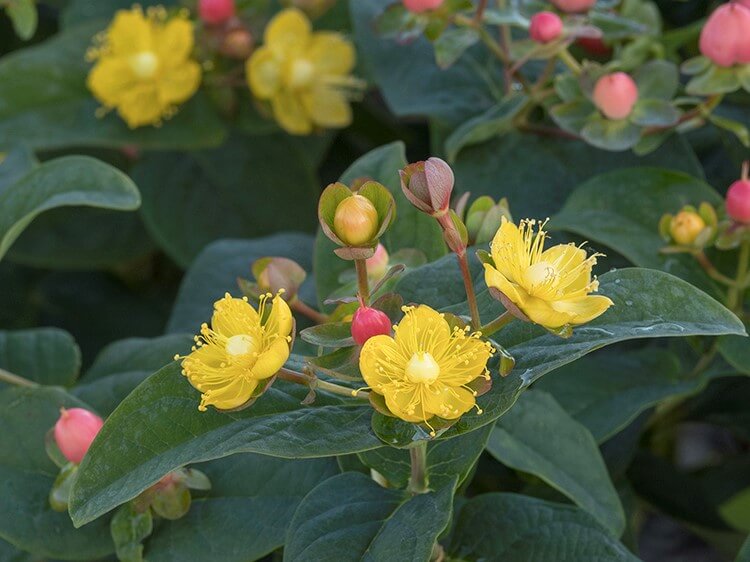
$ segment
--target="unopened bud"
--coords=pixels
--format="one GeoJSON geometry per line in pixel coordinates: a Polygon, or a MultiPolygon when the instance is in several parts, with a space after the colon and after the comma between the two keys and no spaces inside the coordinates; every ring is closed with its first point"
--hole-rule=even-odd
{"type": "Polygon", "coordinates": [[[726,211],[730,218],[739,223],[746,224],[750,224],[750,182],[747,178],[737,181],[730,186],[726,196],[726,211]]]}
{"type": "Polygon", "coordinates": [[[693,211],[683,210],[676,214],[670,221],[670,233],[671,237],[677,244],[685,246],[692,245],[706,226],[705,222],[699,214],[693,211]]]}
{"type": "Polygon", "coordinates": [[[220,52],[230,58],[241,60],[246,60],[252,54],[254,46],[254,41],[250,32],[243,28],[240,27],[230,30],[225,34],[220,47],[220,52]]]}
{"type": "Polygon", "coordinates": [[[638,89],[634,80],[627,74],[623,72],[617,72],[612,74],[606,75],[599,79],[594,87],[593,96],[593,100],[595,105],[608,119],[619,120],[627,118],[631,113],[638,99],[638,89]]]}
{"type": "Polygon", "coordinates": [[[596,0],[552,0],[552,3],[561,10],[567,13],[578,13],[585,12],[592,8],[596,4],[596,0]]]}
{"type": "Polygon", "coordinates": [[[357,194],[340,201],[336,209],[334,217],[334,227],[336,235],[345,243],[352,246],[358,246],[366,244],[374,238],[378,230],[378,214],[373,204],[366,198],[357,194]]]}
{"type": "Polygon", "coordinates": [[[405,8],[409,11],[413,13],[422,13],[428,11],[434,10],[438,8],[443,4],[444,0],[403,0],[403,4],[405,8]]]}
{"type": "Polygon", "coordinates": [[[374,255],[366,260],[368,277],[372,280],[379,280],[387,273],[389,264],[389,255],[385,247],[379,243],[375,251],[374,255]]]}
{"type": "Polygon", "coordinates": [[[54,435],[57,446],[68,461],[76,464],[80,463],[86,454],[91,444],[103,425],[103,419],[88,410],[79,408],[63,409],[60,417],[54,427],[54,435]]]}
{"type": "Polygon", "coordinates": [[[391,332],[391,322],[388,316],[384,312],[365,306],[361,306],[354,314],[352,320],[351,332],[353,338],[358,345],[363,345],[371,338],[378,335],[389,335],[391,332]]]}
{"type": "Polygon", "coordinates": [[[288,301],[293,300],[306,278],[306,271],[293,260],[282,257],[264,257],[254,262],[251,269],[257,284],[257,296],[266,293],[276,294],[283,290],[283,298],[288,301]]]}
{"type": "Polygon", "coordinates": [[[480,244],[484,244],[491,241],[501,224],[504,216],[509,222],[513,222],[509,208],[507,199],[503,198],[496,205],[492,198],[488,196],[482,196],[472,203],[467,212],[465,224],[467,229],[469,242],[471,245],[480,244]]]}
{"type": "Polygon", "coordinates": [[[731,2],[720,6],[710,15],[701,32],[699,46],[701,53],[718,65],[724,67],[730,67],[736,64],[745,64],[750,63],[750,8],[738,3],[731,2]]]}
{"type": "Polygon", "coordinates": [[[563,28],[563,23],[559,16],[554,13],[548,11],[544,11],[533,15],[531,19],[529,32],[532,40],[538,43],[544,44],[549,43],[557,39],[562,34],[563,28]]]}
{"type": "Polygon", "coordinates": [[[402,190],[409,201],[420,210],[434,216],[444,215],[448,210],[454,185],[454,173],[448,164],[439,158],[433,157],[426,160],[407,165],[404,169],[399,171],[402,190]]]}
{"type": "Polygon", "coordinates": [[[200,19],[207,24],[212,25],[218,25],[224,23],[235,15],[235,9],[234,0],[199,0],[198,9],[200,19]]]}

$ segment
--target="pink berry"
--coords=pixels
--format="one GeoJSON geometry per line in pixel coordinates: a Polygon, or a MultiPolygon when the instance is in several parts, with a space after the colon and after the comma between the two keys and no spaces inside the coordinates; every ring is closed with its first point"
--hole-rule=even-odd
{"type": "Polygon", "coordinates": [[[543,11],[532,16],[529,31],[531,39],[538,43],[546,44],[555,40],[561,35],[563,28],[563,23],[559,16],[551,12],[543,11]]]}
{"type": "Polygon", "coordinates": [[[561,10],[567,13],[575,13],[586,12],[596,4],[596,0],[552,0],[552,3],[561,10]]]}
{"type": "Polygon", "coordinates": [[[627,74],[623,72],[617,72],[612,74],[606,75],[599,79],[594,87],[593,96],[594,105],[608,118],[614,120],[619,120],[624,119],[630,115],[635,104],[638,100],[638,89],[636,84],[632,78],[627,74]]]}
{"type": "Polygon", "coordinates": [[[201,20],[207,24],[212,25],[218,25],[224,23],[235,15],[235,9],[234,0],[199,0],[198,10],[201,20]]]}
{"type": "Polygon", "coordinates": [[[701,32],[699,45],[701,53],[719,66],[728,67],[738,64],[745,64],[750,63],[750,8],[738,3],[729,3],[721,6],[712,13],[701,32]]]}
{"type": "Polygon", "coordinates": [[[726,207],[727,213],[734,221],[745,224],[750,224],[750,180],[739,180],[730,186],[726,196],[726,207]]]}
{"type": "Polygon", "coordinates": [[[385,247],[379,243],[376,248],[375,253],[369,258],[366,261],[368,277],[373,280],[379,280],[387,273],[389,264],[389,255],[385,247]]]}
{"type": "Polygon", "coordinates": [[[77,408],[66,409],[62,408],[60,417],[54,426],[54,436],[57,446],[68,461],[78,464],[82,461],[91,444],[103,425],[103,419],[88,410],[77,408]]]}
{"type": "Polygon", "coordinates": [[[407,10],[413,13],[420,13],[436,9],[440,7],[443,4],[444,0],[403,0],[403,4],[407,10]]]}
{"type": "Polygon", "coordinates": [[[389,335],[391,332],[391,322],[388,316],[381,311],[365,306],[361,306],[353,315],[351,331],[353,338],[358,345],[364,345],[366,341],[375,336],[380,335],[389,335]]]}

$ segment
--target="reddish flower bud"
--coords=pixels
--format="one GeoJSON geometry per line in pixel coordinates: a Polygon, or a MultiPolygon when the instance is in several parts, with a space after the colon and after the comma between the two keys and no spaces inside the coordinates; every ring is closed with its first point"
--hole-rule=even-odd
{"type": "Polygon", "coordinates": [[[413,13],[420,13],[436,9],[440,7],[443,4],[444,0],[403,0],[403,4],[407,10],[413,13]]]}
{"type": "Polygon", "coordinates": [[[423,212],[433,215],[442,215],[446,213],[449,207],[454,183],[454,173],[448,164],[439,158],[433,157],[427,160],[410,164],[399,172],[402,190],[411,203],[423,212]]]}
{"type": "Polygon", "coordinates": [[[587,11],[595,5],[596,0],[552,0],[552,3],[561,10],[567,13],[578,13],[587,11]]]}
{"type": "Polygon", "coordinates": [[[563,28],[563,23],[559,16],[549,11],[543,11],[532,16],[529,31],[531,39],[538,43],[546,44],[555,40],[562,34],[563,28]]]}
{"type": "Polygon", "coordinates": [[[254,47],[254,39],[250,32],[243,28],[239,27],[234,29],[227,31],[221,44],[220,49],[221,53],[230,58],[241,60],[249,58],[253,51],[254,47]]]}
{"type": "Polygon", "coordinates": [[[607,45],[601,38],[593,37],[579,37],[576,41],[576,43],[591,54],[597,56],[602,57],[610,55],[612,52],[612,48],[607,45]]]}
{"type": "Polygon", "coordinates": [[[391,332],[391,322],[388,316],[383,312],[370,307],[362,306],[353,314],[351,330],[352,336],[358,345],[362,345],[372,337],[379,335],[389,335],[391,332]]]}
{"type": "Polygon", "coordinates": [[[366,261],[368,277],[372,280],[380,280],[387,272],[389,264],[389,256],[385,247],[379,243],[376,248],[375,252],[372,257],[368,258],[366,261]]]}
{"type": "Polygon", "coordinates": [[[60,417],[54,427],[54,435],[57,446],[68,461],[77,464],[81,462],[94,439],[103,425],[103,420],[95,414],[87,410],[79,408],[66,409],[62,408],[60,417]]]}
{"type": "Polygon", "coordinates": [[[735,64],[745,64],[750,63],[750,8],[738,3],[729,3],[721,6],[712,13],[701,32],[699,45],[701,53],[718,65],[724,67],[729,67],[735,64]]]}
{"type": "Polygon", "coordinates": [[[624,119],[629,116],[638,100],[638,89],[636,84],[632,78],[627,74],[623,72],[617,72],[602,77],[597,81],[593,93],[593,100],[598,109],[609,119],[617,120],[624,119]]]}
{"type": "Polygon", "coordinates": [[[235,15],[235,9],[234,0],[199,0],[198,9],[201,20],[207,24],[212,25],[218,25],[223,23],[235,15]]]}
{"type": "Polygon", "coordinates": [[[750,181],[746,179],[742,179],[737,181],[730,186],[726,196],[726,209],[727,213],[734,221],[745,224],[750,224],[750,181]]]}

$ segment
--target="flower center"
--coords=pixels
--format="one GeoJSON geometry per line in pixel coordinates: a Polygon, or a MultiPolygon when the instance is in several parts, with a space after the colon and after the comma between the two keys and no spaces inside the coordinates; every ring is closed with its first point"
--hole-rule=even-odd
{"type": "Polygon", "coordinates": [[[133,72],[138,78],[145,79],[153,77],[157,70],[159,61],[156,55],[151,51],[143,51],[129,57],[128,61],[133,72]]]}
{"type": "Polygon", "coordinates": [[[239,356],[253,353],[257,347],[257,342],[251,335],[236,335],[229,338],[226,344],[226,352],[231,356],[239,356]]]}
{"type": "Polygon", "coordinates": [[[289,87],[297,89],[304,88],[310,84],[314,78],[315,68],[311,62],[305,59],[297,59],[292,64],[289,75],[289,87]]]}
{"type": "Polygon", "coordinates": [[[539,287],[544,285],[555,279],[558,273],[554,266],[548,262],[538,262],[528,267],[524,274],[524,280],[529,288],[539,287]]]}
{"type": "Polygon", "coordinates": [[[408,380],[413,383],[424,383],[429,384],[435,381],[438,377],[440,373],[440,367],[431,354],[426,352],[417,352],[410,359],[406,366],[405,373],[408,380]]]}

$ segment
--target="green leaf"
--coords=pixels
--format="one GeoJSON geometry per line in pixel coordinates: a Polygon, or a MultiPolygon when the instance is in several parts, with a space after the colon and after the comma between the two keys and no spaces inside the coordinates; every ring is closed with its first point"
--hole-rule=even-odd
{"type": "Polygon", "coordinates": [[[488,562],[549,562],[565,560],[575,561],[618,562],[639,562],[617,539],[601,528],[591,516],[577,508],[519,495],[493,493],[478,496],[464,505],[458,515],[454,531],[447,551],[451,557],[466,560],[482,560],[488,562]]]}
{"type": "Polygon", "coordinates": [[[678,121],[680,117],[680,113],[669,101],[654,99],[641,99],[635,106],[629,119],[635,124],[644,127],[669,127],[675,125],[678,121]]]}
{"type": "Polygon", "coordinates": [[[30,39],[35,33],[38,21],[37,9],[34,0],[9,0],[5,7],[6,11],[12,22],[14,29],[21,39],[26,40],[30,39]]]}
{"type": "MultiPolygon", "coordinates": [[[[750,343],[747,337],[737,336],[724,336],[719,339],[719,350],[723,357],[735,368],[743,374],[750,375],[750,343]]],[[[746,329],[748,329],[748,324],[745,325],[746,329]]]]}
{"type": "Polygon", "coordinates": [[[339,473],[334,459],[288,460],[253,454],[241,454],[199,465],[209,477],[213,486],[207,497],[194,498],[189,513],[181,519],[163,523],[147,543],[147,559],[152,562],[180,562],[186,560],[220,560],[224,562],[243,562],[260,559],[283,545],[289,524],[300,502],[317,484],[339,473]]]}
{"type": "Polygon", "coordinates": [[[601,149],[611,151],[624,151],[636,145],[640,138],[640,128],[627,120],[612,121],[603,117],[595,117],[586,124],[581,131],[582,138],[594,146],[601,149]]]}
{"type": "Polygon", "coordinates": [[[483,113],[468,120],[451,133],[445,142],[445,149],[448,159],[453,162],[463,147],[481,143],[495,136],[501,135],[511,129],[513,120],[525,106],[527,101],[526,96],[520,95],[506,99],[483,113]]]}
{"type": "Polygon", "coordinates": [[[638,89],[638,95],[641,100],[649,99],[672,100],[679,88],[679,70],[675,64],[665,60],[655,60],[647,63],[639,68],[634,76],[638,89]]]}
{"type": "Polygon", "coordinates": [[[642,412],[668,398],[686,396],[697,392],[704,388],[708,381],[708,377],[690,377],[681,364],[678,357],[671,352],[653,347],[642,350],[623,352],[598,353],[556,370],[554,376],[544,378],[538,382],[536,388],[548,392],[579,422],[588,428],[598,443],[603,443],[628,426],[642,412]]]}
{"type": "Polygon", "coordinates": [[[35,169],[13,185],[0,192],[0,206],[3,210],[0,220],[0,258],[5,254],[13,243],[34,218],[45,211],[59,207],[74,206],[83,206],[122,210],[135,210],[140,204],[140,197],[136,187],[126,175],[112,167],[89,157],[68,156],[50,161],[35,169]]]}
{"type": "MultiPolygon", "coordinates": [[[[167,328],[169,333],[195,333],[202,323],[209,320],[213,311],[213,303],[221,298],[228,292],[236,296],[240,295],[237,277],[249,277],[252,263],[263,257],[270,256],[286,257],[295,261],[307,271],[312,270],[311,257],[312,237],[306,234],[296,233],[282,233],[253,240],[220,240],[209,245],[195,260],[183,279],[167,328]]],[[[303,285],[302,298],[309,301],[313,298],[306,289],[312,289],[312,281],[308,279],[308,283],[303,285]]]]}
{"type": "MultiPolygon", "coordinates": [[[[62,25],[65,27],[73,27],[83,22],[90,20],[106,20],[111,19],[117,10],[130,10],[133,4],[130,0],[70,0],[62,12],[62,25]]],[[[144,8],[159,5],[169,7],[179,3],[173,0],[142,0],[138,4],[144,8]]]]}
{"type": "Polygon", "coordinates": [[[336,348],[354,346],[355,344],[351,331],[351,322],[331,322],[310,327],[301,331],[300,336],[303,340],[315,346],[330,347],[336,348]]]}
{"type": "Polygon", "coordinates": [[[740,142],[746,147],[750,147],[750,132],[747,126],[735,120],[724,117],[712,113],[707,117],[711,123],[720,128],[728,131],[735,135],[740,142]]]}
{"type": "Polygon", "coordinates": [[[139,494],[170,471],[187,464],[214,459],[240,452],[252,452],[288,458],[307,458],[359,452],[377,447],[381,444],[369,431],[371,407],[361,401],[351,400],[343,401],[318,391],[314,407],[300,405],[307,394],[307,388],[279,380],[250,408],[238,412],[224,413],[211,409],[206,412],[198,412],[199,394],[180,373],[180,366],[175,362],[155,373],[131,393],[109,417],[82,464],[71,498],[71,517],[78,526],[86,523],[139,494]]]}
{"type": "Polygon", "coordinates": [[[313,231],[317,223],[314,212],[319,194],[318,182],[301,149],[285,134],[257,137],[233,136],[220,148],[191,153],[156,153],[148,155],[135,166],[131,174],[143,193],[142,216],[149,231],[165,252],[183,266],[189,265],[208,244],[221,238],[253,238],[284,230],[313,231]],[[262,196],[271,189],[273,197],[262,196]]]}
{"type": "Polygon", "coordinates": [[[71,393],[97,409],[101,414],[109,415],[127,395],[150,375],[172,361],[175,354],[187,354],[193,344],[192,336],[184,334],[172,334],[151,339],[141,338],[134,338],[122,340],[109,345],[102,350],[71,393]]]}
{"type": "MultiPolygon", "coordinates": [[[[427,472],[431,489],[439,489],[453,482],[458,476],[458,487],[462,485],[471,474],[488,440],[492,428],[490,425],[454,439],[433,442],[428,444],[427,453],[427,472]]],[[[357,455],[364,465],[379,472],[387,480],[390,487],[405,488],[409,480],[411,467],[409,451],[390,447],[383,447],[369,451],[362,452],[357,455]]]]}
{"type": "Polygon", "coordinates": [[[434,543],[450,521],[455,483],[438,491],[413,496],[403,491],[384,489],[366,476],[355,472],[348,472],[329,479],[310,492],[300,505],[290,526],[284,551],[284,560],[298,562],[333,560],[338,562],[399,560],[426,561],[430,559],[434,543]]]}
{"type": "Polygon", "coordinates": [[[5,151],[0,150],[0,192],[11,186],[19,180],[39,164],[33,152],[24,145],[19,146],[13,146],[9,149],[5,151]]]}
{"type": "Polygon", "coordinates": [[[550,116],[562,129],[579,136],[582,130],[597,113],[595,106],[587,99],[578,98],[553,106],[550,110],[550,116]]]}
{"type": "Polygon", "coordinates": [[[735,562],[750,562],[750,535],[744,542],[741,549],[736,558],[735,562]]]}
{"type": "Polygon", "coordinates": [[[486,446],[490,454],[504,464],[514,469],[534,475],[564,494],[589,513],[603,526],[616,536],[621,536],[625,529],[625,515],[617,493],[611,481],[595,440],[586,427],[576,421],[547,393],[534,390],[524,393],[514,407],[498,420],[486,446]]]}
{"type": "MultiPolygon", "coordinates": [[[[81,365],[81,353],[73,337],[65,331],[54,328],[37,328],[28,330],[8,331],[0,331],[0,367],[22,377],[44,385],[72,386],[78,376],[81,365]]],[[[5,384],[0,381],[0,388],[5,388],[5,384]]]]}
{"type": "Polygon", "coordinates": [[[390,38],[381,37],[373,23],[383,11],[384,3],[380,0],[350,0],[349,7],[359,52],[367,69],[372,75],[391,110],[398,116],[428,116],[455,126],[495,105],[502,96],[501,78],[502,73],[486,49],[471,50],[456,64],[445,70],[436,65],[433,46],[424,37],[407,44],[400,44],[390,38]]]}
{"type": "Polygon", "coordinates": [[[11,143],[21,139],[33,149],[46,150],[76,146],[99,146],[116,147],[135,145],[145,148],[174,149],[187,149],[219,145],[224,137],[224,128],[214,109],[203,95],[199,94],[180,107],[179,113],[160,127],[143,127],[132,131],[114,112],[101,119],[96,117],[98,103],[86,88],[86,78],[90,65],[85,60],[85,54],[94,36],[105,28],[108,23],[100,21],[81,25],[61,33],[41,44],[14,52],[0,59],[0,81],[3,85],[0,95],[0,143],[11,143]]]}
{"type": "Polygon", "coordinates": [[[458,156],[454,166],[458,196],[462,190],[470,191],[473,196],[490,195],[496,200],[507,196],[513,216],[520,217],[545,218],[557,212],[574,188],[590,178],[612,170],[633,167],[659,166],[685,172],[702,178],[702,168],[685,140],[676,136],[655,152],[645,157],[638,157],[630,153],[614,153],[596,149],[585,142],[513,132],[483,144],[465,148],[458,156]]]}
{"type": "Polygon", "coordinates": [[[741,82],[737,71],[733,68],[727,68],[711,65],[707,71],[693,77],[686,86],[686,92],[691,95],[706,95],[730,93],[740,88],[741,82]]]}
{"type": "MultiPolygon", "coordinates": [[[[441,231],[435,220],[414,208],[402,194],[398,171],[406,165],[405,148],[403,142],[394,142],[371,151],[354,162],[342,175],[341,182],[347,185],[360,178],[368,178],[379,182],[389,189],[396,201],[396,220],[380,240],[391,255],[405,248],[416,248],[424,252],[429,260],[437,259],[445,254],[446,250],[441,231]]],[[[344,271],[351,267],[351,263],[340,259],[332,253],[336,246],[319,230],[315,243],[314,266],[318,301],[320,305],[339,287],[339,278],[344,271]]]]}
{"type": "Polygon", "coordinates": [[[721,198],[707,183],[684,174],[666,170],[641,167],[607,173],[593,178],[577,188],[551,223],[553,228],[575,233],[591,241],[603,244],[613,249],[638,266],[661,269],[688,280],[706,290],[713,291],[713,284],[691,256],[659,253],[665,244],[659,233],[659,221],[664,213],[675,213],[686,205],[697,206],[704,201],[718,207],[722,202],[721,198]]]}
{"type": "Polygon", "coordinates": [[[454,28],[444,31],[433,44],[435,51],[436,62],[441,69],[447,69],[459,60],[465,51],[477,43],[480,39],[477,31],[471,28],[454,28]]]}
{"type": "Polygon", "coordinates": [[[34,553],[37,557],[74,560],[103,558],[114,550],[108,531],[108,520],[102,519],[76,531],[67,514],[52,510],[47,499],[60,469],[47,456],[45,448],[45,435],[58,419],[60,407],[89,407],[56,388],[13,388],[0,390],[0,449],[4,452],[0,459],[0,524],[0,537],[21,549],[34,553]]]}
{"type": "Polygon", "coordinates": [[[153,518],[150,508],[142,512],[136,511],[132,505],[128,504],[120,507],[115,514],[111,522],[110,532],[114,543],[118,560],[122,562],[144,562],[142,541],[152,534],[153,526],[153,518]]]}
{"type": "Polygon", "coordinates": [[[5,562],[36,562],[36,557],[29,553],[17,549],[12,545],[4,540],[0,539],[0,561],[5,562]]]}

